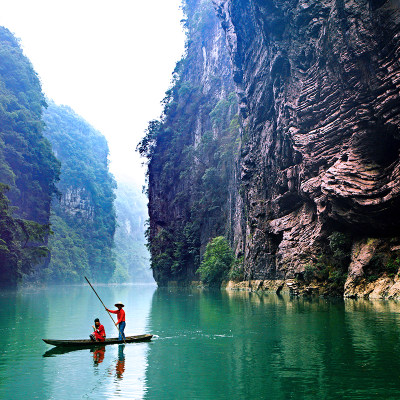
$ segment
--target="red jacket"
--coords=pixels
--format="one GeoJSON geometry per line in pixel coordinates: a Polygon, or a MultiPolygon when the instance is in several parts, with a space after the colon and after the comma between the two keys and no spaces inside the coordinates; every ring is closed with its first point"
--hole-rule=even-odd
{"type": "Polygon", "coordinates": [[[118,324],[124,321],[125,321],[125,312],[122,308],[119,310],[107,310],[110,312],[114,314],[117,314],[118,321],[117,322],[118,324]]]}
{"type": "Polygon", "coordinates": [[[96,340],[100,341],[104,341],[105,339],[106,333],[105,335],[105,330],[103,325],[98,325],[100,326],[95,329],[94,333],[96,340]]]}

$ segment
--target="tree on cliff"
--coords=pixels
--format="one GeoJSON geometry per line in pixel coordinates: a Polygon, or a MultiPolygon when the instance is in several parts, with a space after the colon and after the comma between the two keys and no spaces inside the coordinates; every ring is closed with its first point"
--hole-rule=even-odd
{"type": "Polygon", "coordinates": [[[220,285],[223,280],[227,278],[227,274],[231,268],[235,258],[235,256],[228,242],[225,237],[220,236],[211,240],[207,245],[203,260],[200,267],[197,272],[199,273],[202,281],[207,285],[216,286],[220,285]]]}

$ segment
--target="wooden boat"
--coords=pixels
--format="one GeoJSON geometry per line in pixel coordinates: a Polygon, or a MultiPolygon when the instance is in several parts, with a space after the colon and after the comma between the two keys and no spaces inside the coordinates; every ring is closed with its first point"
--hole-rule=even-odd
{"type": "MultiPolygon", "coordinates": [[[[77,348],[92,347],[107,345],[112,344],[121,344],[125,343],[117,338],[107,338],[102,342],[93,341],[89,339],[73,340],[60,340],[46,339],[42,339],[45,343],[56,346],[65,347],[73,347],[77,348]]],[[[142,334],[144,335],[128,336],[125,337],[125,342],[128,343],[139,342],[143,342],[150,341],[153,335],[149,334],[142,334]]]]}

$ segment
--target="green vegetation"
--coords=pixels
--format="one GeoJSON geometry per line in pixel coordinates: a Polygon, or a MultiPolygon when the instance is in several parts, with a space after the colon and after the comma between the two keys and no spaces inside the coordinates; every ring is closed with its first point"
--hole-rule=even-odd
{"type": "Polygon", "coordinates": [[[108,147],[105,138],[69,108],[64,106],[59,107],[52,102],[47,106],[39,80],[28,59],[24,56],[17,40],[7,29],[0,27],[0,257],[0,284],[15,284],[30,275],[29,279],[43,278],[50,282],[80,282],[85,274],[99,281],[125,281],[139,269],[145,277],[148,263],[146,250],[143,243],[143,228],[138,228],[139,221],[137,217],[140,212],[142,226],[145,213],[143,203],[139,211],[127,210],[129,200],[125,197],[125,208],[121,205],[121,215],[131,218],[132,236],[125,235],[119,230],[117,253],[113,251],[116,220],[114,201],[115,182],[108,170],[108,147]],[[52,207],[50,236],[50,209],[52,207]],[[61,169],[61,178],[57,186],[61,169]]]}
{"type": "MultiPolygon", "coordinates": [[[[210,239],[223,235],[231,240],[232,236],[230,223],[231,203],[233,196],[236,161],[240,146],[240,140],[237,97],[233,90],[231,79],[218,71],[209,77],[212,87],[209,91],[205,90],[200,73],[193,66],[202,64],[204,39],[219,24],[211,1],[200,3],[188,0],[184,5],[185,19],[184,24],[187,31],[186,56],[177,63],[173,76],[173,83],[163,100],[164,108],[161,118],[150,122],[145,136],[138,146],[139,153],[148,159],[148,186],[150,223],[147,234],[151,256],[151,263],[157,282],[164,282],[171,280],[198,280],[196,272],[200,266],[201,253],[210,239]]],[[[228,53],[225,61],[229,62],[228,53]]]]}
{"type": "Polygon", "coordinates": [[[226,233],[225,223],[229,218],[229,210],[226,205],[229,194],[229,185],[234,169],[234,160],[231,155],[237,152],[239,133],[237,118],[237,98],[232,92],[227,98],[215,103],[207,115],[211,129],[203,133],[197,146],[193,145],[191,132],[198,113],[193,111],[194,106],[204,109],[205,105],[200,106],[208,100],[203,98],[198,88],[184,86],[184,91],[179,80],[171,90],[171,100],[168,100],[165,112],[165,121],[151,121],[145,136],[138,147],[139,152],[149,160],[148,174],[150,187],[155,180],[162,191],[169,194],[166,206],[171,214],[180,213],[186,218],[177,220],[171,218],[167,227],[159,227],[155,229],[150,225],[148,234],[152,268],[158,269],[166,278],[180,276],[189,264],[195,272],[200,264],[201,231],[205,229],[209,230],[211,236],[226,233]],[[190,110],[185,109],[187,102],[190,102],[190,110]],[[219,133],[213,134],[213,129],[219,133]]]}
{"type": "Polygon", "coordinates": [[[235,258],[234,254],[226,238],[222,236],[218,236],[211,240],[207,245],[203,260],[200,267],[197,272],[200,274],[201,279],[205,284],[215,286],[220,285],[222,281],[228,277],[228,273],[233,265],[235,258]]]}
{"type": "MultiPolygon", "coordinates": [[[[157,186],[165,193],[169,193],[168,208],[171,214],[180,213],[186,217],[178,220],[171,218],[167,227],[151,231],[151,223],[148,235],[150,241],[149,248],[152,255],[152,268],[156,268],[167,277],[181,276],[187,265],[192,265],[194,272],[199,266],[200,260],[201,232],[205,229],[213,236],[226,233],[226,222],[229,218],[229,208],[227,208],[227,200],[229,196],[229,186],[234,169],[234,160],[231,155],[237,152],[239,133],[237,118],[237,102],[235,94],[230,94],[228,98],[216,103],[208,114],[210,129],[204,133],[195,147],[192,143],[191,137],[183,132],[189,132],[195,123],[197,112],[179,109],[187,102],[181,99],[178,93],[180,86],[178,82],[173,89],[177,99],[174,117],[168,112],[164,123],[153,121],[149,126],[146,136],[139,145],[139,151],[149,159],[149,182],[157,182],[157,186]],[[212,128],[220,134],[215,135],[212,128]]],[[[193,89],[191,96],[194,102],[202,103],[198,89],[193,89]]]]}
{"type": "Polygon", "coordinates": [[[367,281],[372,282],[376,280],[385,273],[389,278],[394,278],[397,274],[400,267],[400,256],[396,253],[386,252],[384,253],[377,253],[373,255],[365,271],[367,281]]]}
{"type": "Polygon", "coordinates": [[[230,280],[238,282],[242,281],[245,279],[244,274],[244,256],[242,256],[237,259],[235,259],[227,276],[228,280],[230,280]]]}
{"type": "Polygon", "coordinates": [[[8,189],[6,185],[0,184],[0,282],[15,284],[23,277],[23,274],[29,273],[32,269],[42,258],[47,256],[49,251],[46,245],[46,241],[49,231],[49,225],[45,225],[39,224],[33,221],[24,220],[13,216],[12,209],[10,203],[5,194],[8,189]]]}
{"type": "Polygon", "coordinates": [[[146,247],[145,232],[145,222],[147,218],[147,199],[140,189],[128,183],[122,182],[118,182],[118,187],[116,193],[116,199],[115,203],[118,223],[115,234],[115,252],[116,268],[111,279],[112,282],[125,282],[129,281],[138,282],[153,282],[150,266],[149,254],[146,247]]]}
{"type": "Polygon", "coordinates": [[[66,106],[58,106],[49,101],[49,106],[44,114],[44,120],[46,124],[45,134],[52,144],[55,152],[62,163],[60,181],[58,187],[61,196],[60,201],[53,201],[53,213],[51,219],[53,234],[48,242],[51,250],[51,260],[44,271],[46,280],[53,282],[80,282],[85,274],[91,276],[96,280],[105,282],[110,280],[115,270],[115,259],[113,251],[116,217],[114,205],[116,183],[108,170],[108,146],[105,138],[85,121],[66,106]]]}
{"type": "Polygon", "coordinates": [[[325,252],[321,255],[315,263],[306,266],[303,275],[304,280],[309,283],[314,279],[327,282],[327,291],[333,293],[342,291],[346,279],[351,257],[351,247],[352,241],[350,235],[340,232],[334,232],[328,237],[329,245],[325,252]]]}
{"type": "Polygon", "coordinates": [[[49,224],[50,205],[52,196],[56,191],[56,183],[58,179],[60,164],[53,154],[49,141],[43,136],[42,109],[46,104],[39,80],[28,59],[24,56],[17,40],[6,28],[0,26],[0,202],[1,226],[0,283],[5,284],[16,284],[24,274],[30,273],[34,265],[48,254],[46,246],[49,224]]]}

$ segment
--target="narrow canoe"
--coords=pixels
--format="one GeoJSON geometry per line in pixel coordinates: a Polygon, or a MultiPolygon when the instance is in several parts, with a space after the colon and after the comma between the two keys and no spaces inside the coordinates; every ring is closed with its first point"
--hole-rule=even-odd
{"type": "MultiPolygon", "coordinates": [[[[46,339],[42,339],[45,343],[56,346],[69,347],[93,347],[101,345],[118,344],[125,343],[117,338],[106,338],[104,342],[91,341],[90,339],[72,340],[60,340],[46,339]]],[[[126,343],[150,341],[153,335],[149,334],[145,334],[141,335],[131,336],[126,336],[125,341],[126,343]]]]}

